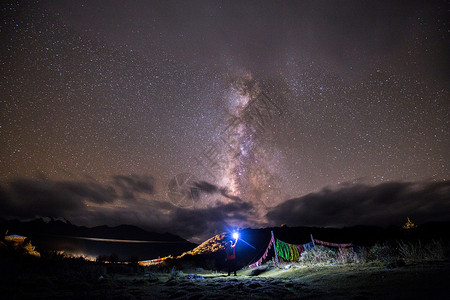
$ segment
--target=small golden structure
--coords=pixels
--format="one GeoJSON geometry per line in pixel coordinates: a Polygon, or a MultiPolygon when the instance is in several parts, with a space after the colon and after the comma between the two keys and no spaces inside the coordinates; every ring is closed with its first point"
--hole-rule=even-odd
{"type": "Polygon", "coordinates": [[[402,227],[402,228],[407,230],[417,228],[417,224],[416,226],[409,218],[408,216],[407,221],[402,227]]]}

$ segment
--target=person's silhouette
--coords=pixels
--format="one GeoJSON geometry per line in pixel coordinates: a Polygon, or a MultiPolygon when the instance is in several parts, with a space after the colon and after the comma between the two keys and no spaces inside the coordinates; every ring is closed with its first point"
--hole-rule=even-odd
{"type": "Polygon", "coordinates": [[[236,248],[237,238],[234,242],[232,241],[227,242],[226,246],[225,248],[227,257],[226,258],[227,264],[228,276],[230,276],[231,272],[234,272],[234,276],[236,276],[236,255],[235,250],[236,248]]]}

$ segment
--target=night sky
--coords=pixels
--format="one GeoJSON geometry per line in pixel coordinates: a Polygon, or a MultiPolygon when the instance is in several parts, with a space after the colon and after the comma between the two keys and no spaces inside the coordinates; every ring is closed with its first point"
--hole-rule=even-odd
{"type": "Polygon", "coordinates": [[[448,7],[446,1],[41,1],[2,1],[0,32],[0,213],[3,218],[63,217],[78,225],[117,225],[126,223],[157,231],[168,231],[196,241],[233,227],[260,227],[273,225],[344,226],[359,224],[402,225],[408,216],[416,223],[447,220],[450,209],[449,158],[450,66],[448,7]]]}

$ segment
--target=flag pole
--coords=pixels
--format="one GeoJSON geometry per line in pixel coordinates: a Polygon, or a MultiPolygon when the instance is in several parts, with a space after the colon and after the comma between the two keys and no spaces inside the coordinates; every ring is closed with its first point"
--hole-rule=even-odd
{"type": "Polygon", "coordinates": [[[314,239],[312,234],[310,234],[311,239],[313,246],[314,248],[315,246],[315,244],[314,239]]]}
{"type": "Polygon", "coordinates": [[[272,239],[274,248],[275,256],[275,260],[277,267],[279,263],[277,252],[276,244],[274,236],[273,231],[271,231],[272,239]]]}

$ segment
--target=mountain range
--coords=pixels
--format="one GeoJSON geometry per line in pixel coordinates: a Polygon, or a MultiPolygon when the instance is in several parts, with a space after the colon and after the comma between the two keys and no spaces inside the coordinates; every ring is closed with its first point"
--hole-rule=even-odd
{"type": "MultiPolygon", "coordinates": [[[[150,232],[136,226],[126,225],[111,227],[105,225],[93,227],[77,226],[72,224],[67,220],[59,218],[41,218],[29,221],[10,220],[6,221],[0,221],[0,233],[4,235],[7,229],[9,234],[16,234],[25,236],[31,239],[32,243],[37,246],[37,251],[64,251],[69,254],[96,257],[102,255],[117,254],[121,259],[137,258],[144,260],[171,255],[175,257],[182,256],[183,260],[208,260],[223,261],[223,243],[230,238],[230,233],[222,233],[211,238],[200,245],[192,243],[175,234],[150,232]]],[[[300,227],[279,227],[254,229],[248,228],[240,230],[240,240],[237,245],[238,259],[240,265],[245,265],[258,259],[266,248],[273,232],[276,238],[288,243],[301,244],[311,242],[311,234],[316,239],[334,243],[352,243],[358,246],[370,246],[376,243],[394,243],[400,240],[419,240],[423,242],[434,240],[441,240],[450,241],[450,222],[439,222],[437,223],[427,223],[413,229],[408,230],[398,227],[383,228],[374,226],[356,226],[340,228],[300,227]]]]}
{"type": "Polygon", "coordinates": [[[28,221],[10,220],[0,222],[0,232],[2,233],[22,235],[28,237],[37,248],[38,251],[64,251],[69,254],[96,257],[100,255],[106,255],[115,254],[124,259],[132,257],[138,257],[142,259],[146,259],[169,255],[178,255],[193,248],[197,245],[190,242],[176,235],[167,232],[163,233],[150,232],[136,226],[128,225],[120,225],[115,227],[105,226],[107,225],[92,227],[78,226],[71,223],[67,220],[59,218],[41,218],[28,221]]]}

